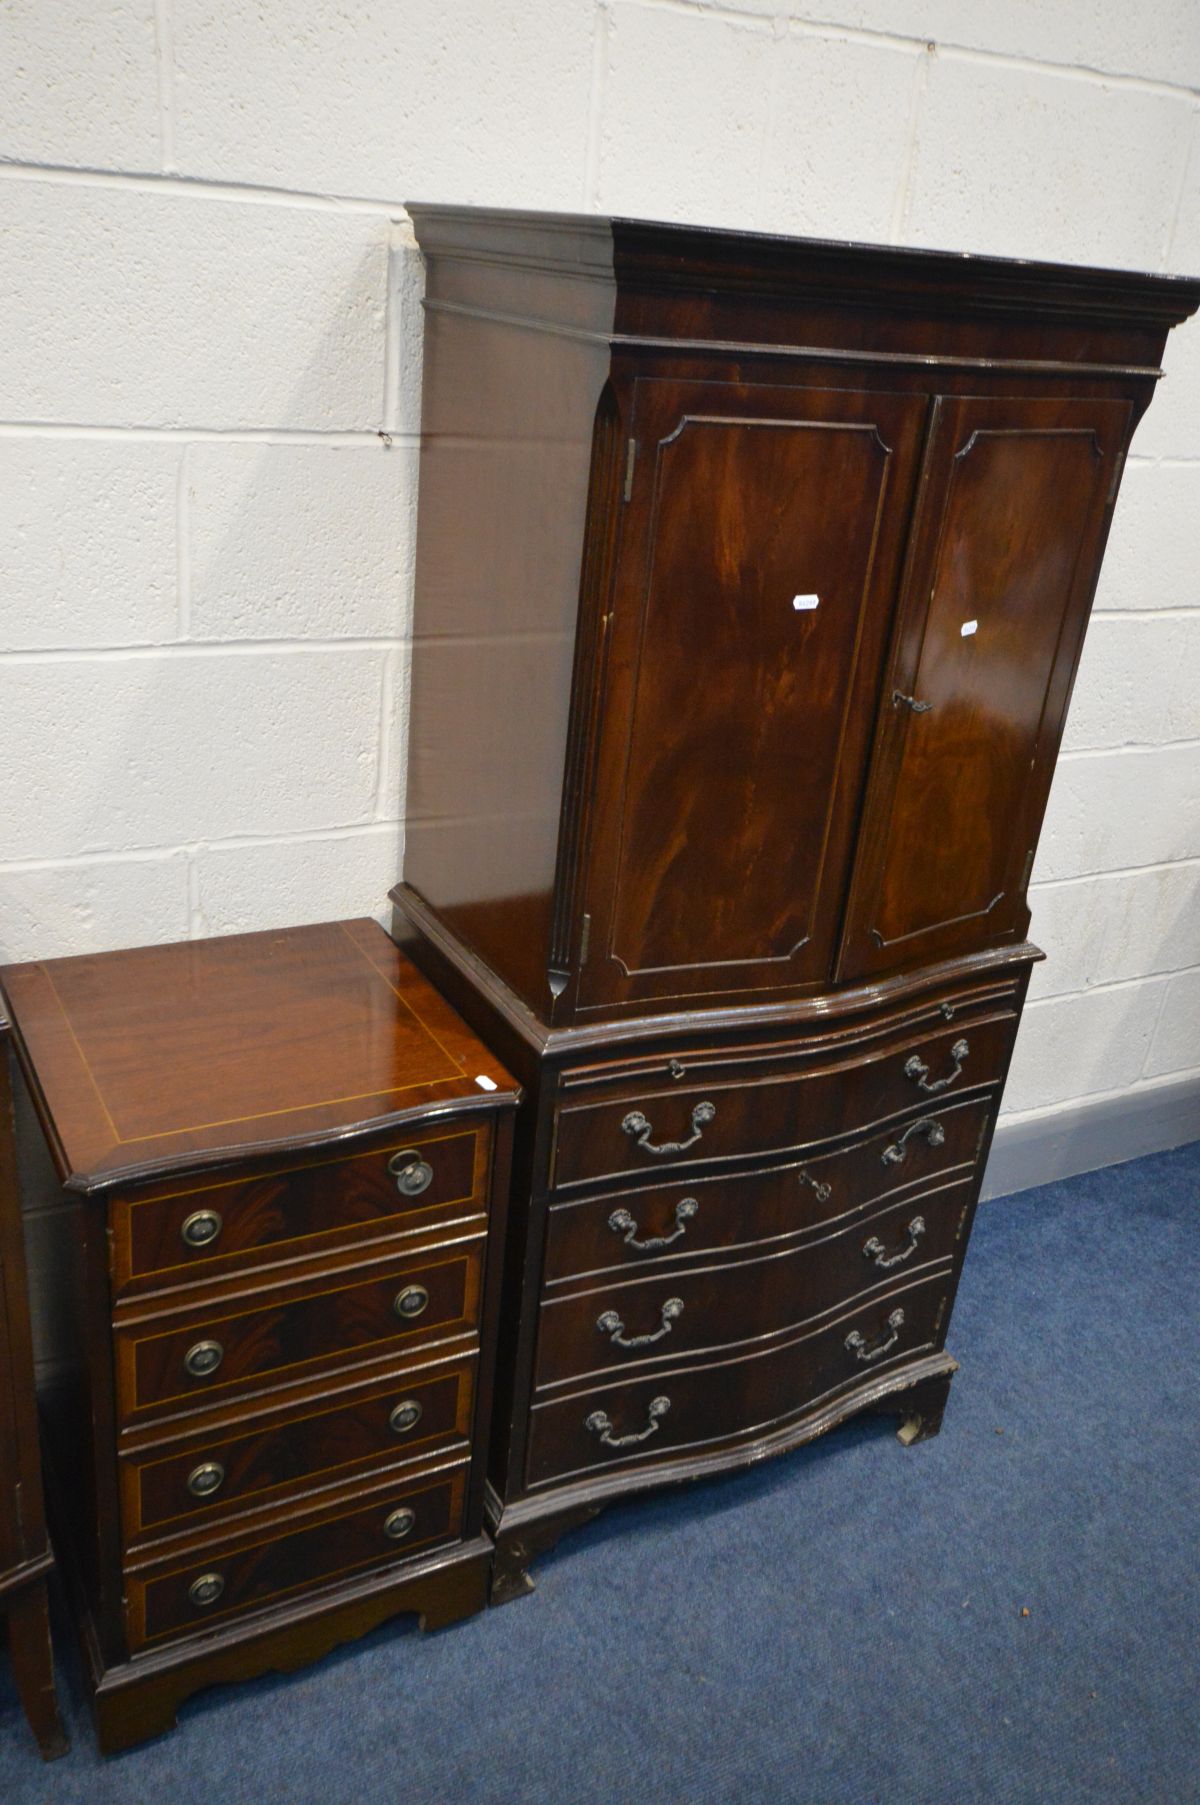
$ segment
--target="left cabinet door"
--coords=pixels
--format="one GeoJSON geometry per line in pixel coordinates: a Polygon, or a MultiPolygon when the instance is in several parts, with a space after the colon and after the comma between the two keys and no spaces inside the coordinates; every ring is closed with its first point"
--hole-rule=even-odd
{"type": "Polygon", "coordinates": [[[635,384],[630,424],[634,447],[600,682],[604,690],[583,892],[589,930],[577,998],[582,1011],[803,989],[828,978],[846,882],[850,840],[927,409],[926,396],[857,389],[643,378],[635,384]]]}

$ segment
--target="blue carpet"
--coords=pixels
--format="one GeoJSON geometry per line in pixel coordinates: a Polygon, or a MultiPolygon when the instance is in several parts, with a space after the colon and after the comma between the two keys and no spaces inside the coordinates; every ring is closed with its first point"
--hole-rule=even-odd
{"type": "Polygon", "coordinates": [[[539,1563],[535,1596],[426,1639],[402,1621],[302,1673],[209,1693],[185,1705],[176,1734],[104,1764],[96,1755],[74,1667],[65,1672],[73,1747],[67,1759],[43,1769],[19,1719],[6,1666],[0,1667],[0,1800],[6,1805],[98,1805],[165,1800],[228,1805],[475,1805],[714,1805],[718,1802],[828,1805],[984,1805],[991,1801],[1184,1802],[1200,1799],[1200,1614],[1197,1607],[1197,1323],[1200,1144],[986,1204],[977,1224],[950,1339],[961,1364],[940,1438],[904,1451],[885,1418],[853,1425],[752,1472],[614,1507],[539,1563]]]}

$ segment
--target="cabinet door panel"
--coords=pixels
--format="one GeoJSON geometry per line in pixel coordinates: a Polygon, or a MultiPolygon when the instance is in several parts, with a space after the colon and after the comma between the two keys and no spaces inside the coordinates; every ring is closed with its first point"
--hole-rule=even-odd
{"type": "Polygon", "coordinates": [[[592,928],[579,991],[583,1008],[662,998],[792,988],[828,978],[847,875],[848,846],[928,400],[886,393],[643,379],[636,386],[632,421],[638,452],[621,528],[586,904],[592,928]]]}
{"type": "Polygon", "coordinates": [[[894,654],[882,698],[838,976],[848,978],[1016,938],[1028,924],[1024,896],[1132,413],[1128,402],[1096,399],[963,398],[939,401],[922,479],[894,654]]]}

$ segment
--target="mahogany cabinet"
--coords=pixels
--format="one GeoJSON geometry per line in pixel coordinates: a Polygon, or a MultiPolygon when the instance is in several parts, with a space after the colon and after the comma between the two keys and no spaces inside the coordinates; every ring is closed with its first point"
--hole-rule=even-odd
{"type": "Polygon", "coordinates": [[[797,1443],[867,1406],[899,1413],[907,1440],[936,1429],[952,1371],[947,1323],[1035,949],[1025,895],[1107,531],[1132,433],[1153,392],[1168,329],[1197,308],[1200,284],[1182,279],[609,220],[412,207],[428,273],[405,878],[394,892],[396,937],[521,1079],[501,1364],[487,1505],[498,1552],[494,1597],[513,1596],[536,1549],[617,1492],[730,1466],[797,1443]]]}
{"type": "Polygon", "coordinates": [[[7,967],[0,972],[19,1067],[16,1129],[39,1360],[39,1388],[59,1546],[81,1633],[100,1745],[108,1753],[171,1727],[178,1703],[200,1687],[300,1664],[404,1611],[435,1628],[482,1607],[492,1560],[482,1514],[515,1083],[374,922],[357,921],[7,967]]]}
{"type": "Polygon", "coordinates": [[[45,1523],[23,1229],[18,1200],[12,1128],[13,1106],[8,1024],[0,1014],[0,1620],[6,1621],[8,1650],[19,1699],[44,1759],[60,1757],[68,1747],[56,1697],[47,1582],[54,1563],[45,1523]]]}

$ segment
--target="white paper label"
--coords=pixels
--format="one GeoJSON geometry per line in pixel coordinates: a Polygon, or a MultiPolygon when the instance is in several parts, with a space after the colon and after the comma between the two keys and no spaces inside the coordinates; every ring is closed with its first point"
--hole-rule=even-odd
{"type": "Polygon", "coordinates": [[[477,1086],[487,1091],[494,1091],[498,1088],[496,1082],[486,1075],[478,1075],[475,1079],[477,1086]]]}
{"type": "Polygon", "coordinates": [[[966,637],[974,635],[977,631],[978,624],[977,620],[972,619],[964,622],[960,629],[961,636],[966,637]]]}
{"type": "Polygon", "coordinates": [[[798,594],[793,597],[792,605],[795,611],[809,611],[817,609],[819,605],[819,596],[815,594],[798,594]]]}

